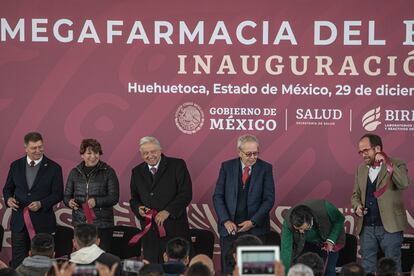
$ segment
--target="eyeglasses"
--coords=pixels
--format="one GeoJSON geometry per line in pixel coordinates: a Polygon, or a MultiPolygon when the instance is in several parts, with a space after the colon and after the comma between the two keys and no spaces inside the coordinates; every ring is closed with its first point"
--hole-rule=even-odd
{"type": "Polygon", "coordinates": [[[150,155],[154,155],[156,154],[160,151],[158,148],[157,150],[147,151],[141,152],[142,155],[146,157],[150,155]]]}
{"type": "Polygon", "coordinates": [[[242,153],[248,157],[252,157],[253,156],[257,157],[259,155],[259,151],[255,152],[245,152],[240,150],[242,153]]]}
{"type": "Polygon", "coordinates": [[[374,148],[375,147],[371,147],[371,148],[364,149],[359,151],[358,152],[359,155],[367,155],[370,150],[374,148]]]}

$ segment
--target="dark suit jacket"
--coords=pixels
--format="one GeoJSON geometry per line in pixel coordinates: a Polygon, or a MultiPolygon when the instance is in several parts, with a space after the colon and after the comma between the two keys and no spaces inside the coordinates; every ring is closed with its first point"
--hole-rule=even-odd
{"type": "Polygon", "coordinates": [[[29,191],[26,179],[26,168],[27,158],[26,156],[11,163],[7,179],[3,191],[4,200],[6,204],[8,199],[14,196],[19,203],[19,207],[17,211],[12,211],[12,214],[10,226],[12,231],[17,232],[22,231],[24,227],[23,208],[27,206],[32,202],[37,201],[41,201],[41,208],[36,212],[30,212],[30,216],[34,227],[37,233],[51,233],[55,232],[56,226],[56,218],[52,207],[63,199],[63,181],[62,170],[60,165],[44,156],[39,165],[40,167],[31,189],[29,191]]]}
{"type": "Polygon", "coordinates": [[[143,205],[147,207],[158,211],[167,210],[170,214],[169,218],[163,223],[168,236],[177,236],[184,237],[188,236],[188,222],[186,208],[191,201],[192,197],[192,184],[190,176],[185,163],[183,159],[172,158],[162,155],[158,169],[153,182],[152,176],[147,164],[144,162],[133,168],[132,172],[130,188],[132,197],[130,201],[131,209],[137,217],[141,220],[141,224],[145,225],[143,220],[138,211],[138,206],[143,205]]]}
{"type": "MultiPolygon", "coordinates": [[[[248,232],[255,235],[261,235],[270,231],[270,222],[269,213],[274,204],[275,198],[274,179],[273,181],[272,165],[262,160],[258,159],[252,168],[250,179],[250,185],[248,193],[248,197],[247,206],[249,219],[255,222],[257,225],[248,232]]],[[[228,233],[223,224],[229,220],[234,221],[235,217],[237,202],[238,185],[241,178],[241,160],[237,158],[222,163],[218,179],[216,185],[213,197],[213,201],[216,213],[218,217],[218,227],[220,236],[227,236],[228,233]]]]}

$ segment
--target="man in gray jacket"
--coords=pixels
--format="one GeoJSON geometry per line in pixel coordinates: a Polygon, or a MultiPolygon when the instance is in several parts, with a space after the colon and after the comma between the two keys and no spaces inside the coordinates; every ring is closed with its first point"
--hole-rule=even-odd
{"type": "Polygon", "coordinates": [[[39,233],[32,238],[31,244],[31,248],[29,252],[29,256],[24,259],[21,265],[17,267],[16,271],[19,275],[36,276],[43,276],[51,268],[53,260],[54,254],[54,240],[52,235],[45,233],[39,233]]]}

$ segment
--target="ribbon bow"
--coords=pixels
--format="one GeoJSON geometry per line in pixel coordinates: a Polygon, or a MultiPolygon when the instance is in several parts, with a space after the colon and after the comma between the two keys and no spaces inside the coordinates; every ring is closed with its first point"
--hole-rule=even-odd
{"type": "MultiPolygon", "coordinates": [[[[146,225],[143,231],[137,234],[131,238],[128,244],[129,246],[133,246],[149,231],[153,221],[158,212],[154,209],[151,209],[147,211],[144,217],[146,222],[146,225]]],[[[157,225],[159,234],[160,237],[164,237],[166,236],[166,232],[164,226],[161,226],[157,225]]]]}

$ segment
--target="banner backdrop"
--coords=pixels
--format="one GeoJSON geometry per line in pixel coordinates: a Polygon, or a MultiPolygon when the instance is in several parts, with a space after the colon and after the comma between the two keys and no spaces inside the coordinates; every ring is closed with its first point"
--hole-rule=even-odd
{"type": "MultiPolygon", "coordinates": [[[[260,158],[273,164],[276,190],[276,203],[271,216],[273,230],[280,232],[282,211],[301,200],[312,198],[327,198],[345,213],[347,233],[354,231],[354,218],[350,209],[350,201],[356,168],[363,160],[357,153],[357,142],[365,132],[374,132],[382,136],[386,154],[406,161],[411,175],[414,170],[414,111],[413,102],[414,84],[414,1],[312,1],[308,0],[274,1],[98,1],[6,1],[0,2],[0,112],[1,116],[0,157],[0,182],[4,184],[11,161],[24,155],[23,137],[26,132],[35,130],[43,133],[46,155],[62,165],[65,179],[69,171],[80,161],[79,146],[82,138],[96,138],[102,143],[104,154],[101,158],[115,168],[120,180],[121,190],[120,202],[116,207],[116,224],[137,225],[128,204],[130,171],[140,160],[137,143],[141,136],[152,135],[160,139],[164,154],[186,159],[193,182],[193,200],[188,209],[191,226],[217,232],[216,218],[211,199],[221,162],[236,157],[236,140],[239,135],[249,133],[256,134],[260,141],[260,158]]],[[[413,235],[414,196],[411,188],[404,193],[409,222],[406,234],[413,235]]],[[[3,247],[10,247],[9,223],[11,211],[1,202],[2,224],[6,230],[3,247]]],[[[59,224],[71,225],[70,210],[60,204],[57,213],[59,224]]]]}

